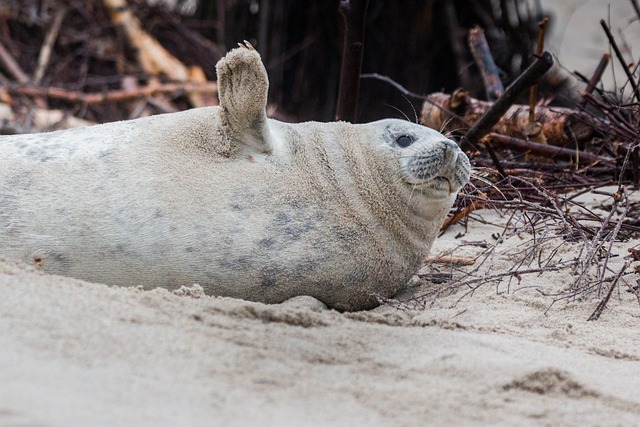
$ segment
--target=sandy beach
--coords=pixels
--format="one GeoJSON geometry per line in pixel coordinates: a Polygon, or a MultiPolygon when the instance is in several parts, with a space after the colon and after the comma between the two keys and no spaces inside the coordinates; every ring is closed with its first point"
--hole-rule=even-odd
{"type": "MultiPolygon", "coordinates": [[[[640,330],[640,305],[628,286],[620,284],[598,321],[586,321],[599,301],[595,296],[555,301],[550,294],[565,291],[576,278],[571,270],[521,276],[521,280],[488,281],[469,295],[469,285],[435,298],[423,299],[436,284],[422,281],[397,299],[371,311],[341,314],[304,300],[272,306],[231,299],[204,296],[198,285],[177,291],[116,288],[48,275],[5,261],[0,269],[0,425],[66,426],[161,425],[269,426],[374,425],[402,426],[421,425],[637,425],[640,415],[640,330]],[[421,300],[425,308],[415,306],[421,300]]],[[[515,256],[531,245],[532,235],[504,231],[509,218],[513,231],[519,224],[511,216],[489,211],[477,211],[466,232],[461,224],[451,228],[436,243],[433,253],[487,260],[477,274],[487,276],[513,267],[515,256]],[[493,250],[487,258],[485,248],[463,243],[485,241],[493,250]]],[[[616,242],[608,267],[614,272],[626,263],[633,268],[628,251],[636,242],[616,242]]],[[[422,273],[452,271],[454,279],[475,266],[452,268],[444,264],[433,264],[422,273]]],[[[562,243],[556,259],[569,259],[578,254],[580,244],[562,243]]],[[[593,210],[607,201],[606,196],[583,195],[593,210]]],[[[554,247],[561,240],[551,240],[547,246],[554,247]]],[[[631,274],[625,283],[636,284],[631,274]]]]}

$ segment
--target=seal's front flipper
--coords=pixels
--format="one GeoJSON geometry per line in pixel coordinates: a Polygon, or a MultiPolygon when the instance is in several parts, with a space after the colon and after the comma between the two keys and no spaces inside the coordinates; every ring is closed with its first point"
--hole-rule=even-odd
{"type": "Polygon", "coordinates": [[[272,148],[267,120],[266,110],[268,87],[268,79],[267,74],[259,54],[247,41],[239,47],[231,51],[217,63],[216,68],[218,79],[218,90],[221,109],[222,124],[224,131],[233,144],[237,144],[236,150],[241,151],[247,148],[253,149],[266,154],[271,154],[272,148]]]}

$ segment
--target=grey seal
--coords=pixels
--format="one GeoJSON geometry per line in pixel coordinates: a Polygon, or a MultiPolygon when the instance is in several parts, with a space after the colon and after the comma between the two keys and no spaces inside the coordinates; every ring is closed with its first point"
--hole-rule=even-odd
{"type": "Polygon", "coordinates": [[[364,124],[310,122],[290,124],[266,118],[268,79],[259,54],[248,44],[229,52],[217,65],[220,106],[49,133],[0,137],[0,255],[33,264],[42,271],[112,285],[176,288],[197,283],[210,295],[227,296],[274,304],[299,295],[309,295],[340,311],[366,309],[377,305],[376,295],[389,298],[400,290],[425,258],[460,188],[469,180],[470,162],[456,144],[434,130],[405,121],[390,119],[364,124]]]}

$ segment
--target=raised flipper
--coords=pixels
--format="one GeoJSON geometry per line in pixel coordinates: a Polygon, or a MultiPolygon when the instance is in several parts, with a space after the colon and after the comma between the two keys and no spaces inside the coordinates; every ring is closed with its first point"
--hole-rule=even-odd
{"type": "Polygon", "coordinates": [[[222,126],[224,131],[233,144],[238,144],[237,151],[243,151],[247,148],[254,149],[261,153],[270,154],[272,150],[270,139],[270,134],[267,122],[266,109],[268,89],[268,77],[260,56],[250,43],[245,41],[240,47],[231,51],[217,63],[216,67],[218,79],[218,91],[221,109],[222,126]]]}

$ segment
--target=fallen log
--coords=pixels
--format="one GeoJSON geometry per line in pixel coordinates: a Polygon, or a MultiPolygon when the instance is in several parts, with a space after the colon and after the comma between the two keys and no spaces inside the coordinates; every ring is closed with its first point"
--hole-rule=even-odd
{"type": "MultiPolygon", "coordinates": [[[[590,139],[594,131],[590,125],[590,116],[580,111],[558,107],[550,107],[539,105],[536,110],[535,119],[536,126],[531,126],[529,122],[529,105],[512,105],[492,129],[493,132],[521,139],[527,139],[537,132],[542,132],[548,143],[554,145],[562,147],[573,141],[581,142],[590,139]]],[[[420,122],[429,127],[443,131],[455,131],[468,129],[469,123],[473,124],[491,107],[493,103],[472,98],[462,91],[458,91],[451,95],[438,92],[427,95],[427,100],[423,104],[420,122]],[[446,110],[453,112],[457,115],[452,117],[446,110]]]]}

